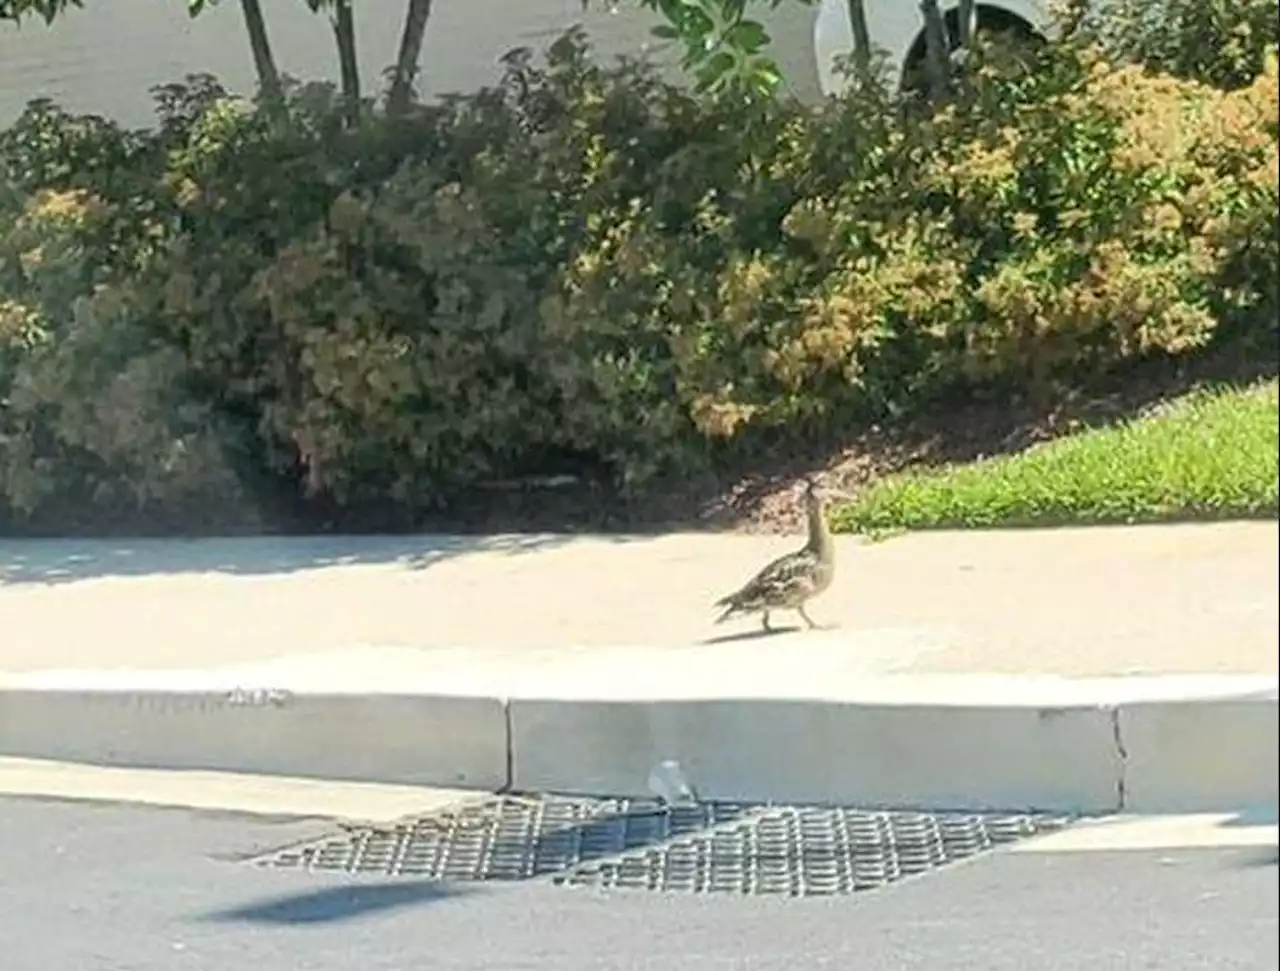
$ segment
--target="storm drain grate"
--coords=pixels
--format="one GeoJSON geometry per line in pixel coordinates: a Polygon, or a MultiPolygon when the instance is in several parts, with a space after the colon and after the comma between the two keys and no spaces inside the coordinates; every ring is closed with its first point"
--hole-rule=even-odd
{"type": "Polygon", "coordinates": [[[315,842],[284,848],[249,861],[265,867],[413,876],[450,881],[515,881],[545,877],[560,885],[645,889],[654,891],[800,895],[845,894],[873,888],[1025,838],[1061,828],[1070,820],[1059,816],[888,812],[826,807],[746,805],[715,803],[668,807],[646,800],[503,796],[383,827],[353,827],[315,842]]]}
{"type": "Polygon", "coordinates": [[[614,859],[589,862],[555,878],[557,883],[615,888],[767,895],[810,896],[845,894],[877,888],[908,876],[923,873],[1005,844],[1060,828],[1069,821],[1061,818],[1024,815],[1002,816],[862,811],[848,808],[770,807],[732,824],[675,838],[664,845],[634,850],[614,859]]]}
{"type": "Polygon", "coordinates": [[[489,801],[459,806],[389,827],[356,827],[317,842],[286,848],[252,861],[265,866],[417,876],[445,880],[521,880],[561,873],[579,866],[745,817],[751,807],[711,803],[666,809],[655,804],[591,799],[501,797],[489,801]]]}

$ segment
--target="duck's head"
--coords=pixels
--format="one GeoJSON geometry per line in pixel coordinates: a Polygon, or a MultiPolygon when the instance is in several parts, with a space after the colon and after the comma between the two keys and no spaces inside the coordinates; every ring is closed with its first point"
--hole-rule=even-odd
{"type": "Polygon", "coordinates": [[[818,479],[810,477],[805,479],[802,488],[802,496],[806,508],[811,511],[821,510],[825,505],[828,499],[828,494],[826,489],[818,479]]]}
{"type": "Polygon", "coordinates": [[[835,490],[821,482],[818,478],[811,476],[804,479],[802,489],[802,495],[806,508],[812,511],[821,511],[827,503],[833,500],[843,500],[851,498],[847,494],[841,491],[835,490]]]}

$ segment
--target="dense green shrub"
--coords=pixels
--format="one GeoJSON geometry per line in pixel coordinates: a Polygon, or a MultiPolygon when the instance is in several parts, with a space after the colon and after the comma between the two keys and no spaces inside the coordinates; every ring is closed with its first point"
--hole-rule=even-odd
{"type": "Polygon", "coordinates": [[[226,472],[210,406],[184,394],[188,365],[180,352],[151,333],[124,297],[157,254],[171,228],[155,181],[163,170],[162,148],[144,133],[127,132],[101,119],[70,116],[46,103],[36,103],[0,140],[4,209],[0,216],[0,454],[0,506],[27,512],[49,499],[135,510],[158,500],[170,502],[235,486],[226,472]]]}
{"type": "Polygon", "coordinates": [[[1249,87],[1232,93],[1102,60],[1092,48],[1050,51],[1018,76],[979,70],[963,101],[941,112],[932,128],[934,141],[921,181],[933,190],[932,204],[976,247],[969,268],[976,311],[955,335],[962,338],[961,369],[976,376],[1012,375],[1033,384],[1064,369],[1072,376],[1154,352],[1174,354],[1206,345],[1229,313],[1254,320],[1274,305],[1276,175],[1275,62],[1249,87]]]}
{"type": "Polygon", "coordinates": [[[783,439],[848,431],[863,423],[925,407],[939,395],[980,384],[1002,394],[1034,391],[1153,354],[1180,354],[1210,342],[1223,326],[1274,328],[1277,299],[1275,60],[1232,92],[1103,60],[1090,42],[1070,39],[1016,59],[982,50],[950,105],[930,119],[903,112],[894,97],[866,83],[820,105],[699,98],[630,63],[603,69],[571,35],[540,65],[513,54],[501,86],[391,122],[372,114],[356,131],[344,129],[334,93],[319,85],[292,91],[286,119],[270,119],[202,77],[160,91],[161,125],[138,133],[36,104],[0,142],[0,519],[75,503],[146,511],[252,500],[242,493],[266,478],[326,504],[423,509],[486,480],[583,469],[637,493],[663,474],[691,474],[783,439]]]}
{"type": "Polygon", "coordinates": [[[1280,17],[1272,0],[1067,0],[1085,37],[1096,42],[1112,57],[1131,60],[1153,71],[1229,89],[1247,86],[1262,72],[1267,58],[1276,54],[1280,36],[1280,17]]]}

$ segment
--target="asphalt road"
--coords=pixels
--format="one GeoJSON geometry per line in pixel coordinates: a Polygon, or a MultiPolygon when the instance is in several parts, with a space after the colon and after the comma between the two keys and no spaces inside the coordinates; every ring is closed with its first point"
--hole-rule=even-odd
{"type": "Polygon", "coordinates": [[[700,971],[925,971],[1109,971],[1115,969],[1266,971],[1277,967],[1277,872],[1275,847],[997,853],[874,893],[832,900],[735,899],[569,890],[540,884],[443,888],[422,882],[338,878],[252,868],[230,858],[319,834],[330,828],[325,823],[119,805],[0,798],[0,966],[7,971],[217,971],[233,968],[302,971],[534,971],[693,969],[700,971]]]}

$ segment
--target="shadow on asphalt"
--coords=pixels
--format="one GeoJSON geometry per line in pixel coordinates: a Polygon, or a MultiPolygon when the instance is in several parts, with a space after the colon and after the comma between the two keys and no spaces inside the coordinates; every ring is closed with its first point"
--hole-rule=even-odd
{"type": "MultiPolygon", "coordinates": [[[[1278,819],[1277,811],[1273,808],[1255,808],[1238,811],[1217,824],[1225,828],[1275,826],[1278,819]]],[[[1244,867],[1249,868],[1280,867],[1280,846],[1258,846],[1250,851],[1245,851],[1234,857],[1244,867]]]]}
{"type": "Polygon", "coordinates": [[[1251,868],[1280,867],[1280,851],[1275,847],[1270,847],[1259,851],[1246,857],[1244,865],[1251,868]]]}
{"type": "MultiPolygon", "coordinates": [[[[558,547],[578,538],[573,534],[541,534],[378,536],[255,537],[178,540],[0,540],[0,585],[28,583],[53,584],[96,578],[161,576],[189,573],[215,573],[247,576],[281,574],[336,566],[390,565],[413,570],[423,569],[448,558],[477,553],[525,554],[558,547]]],[[[630,542],[639,537],[614,535],[598,537],[611,542],[630,542]]]]}
{"type": "Polygon", "coordinates": [[[1254,808],[1236,811],[1229,817],[1217,824],[1225,827],[1238,827],[1275,826],[1280,819],[1275,808],[1254,808]]]}
{"type": "Polygon", "coordinates": [[[204,919],[219,923],[242,923],[280,925],[300,925],[336,922],[355,919],[400,908],[418,906],[464,895],[468,891],[456,885],[433,880],[417,880],[376,883],[354,883],[275,897],[216,912],[204,919]]]}

